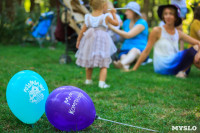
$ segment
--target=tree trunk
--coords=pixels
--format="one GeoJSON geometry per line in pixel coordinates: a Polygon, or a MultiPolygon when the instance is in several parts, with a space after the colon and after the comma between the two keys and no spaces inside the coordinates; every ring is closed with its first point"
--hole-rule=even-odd
{"type": "Polygon", "coordinates": [[[143,7],[143,11],[148,22],[149,24],[149,19],[148,15],[150,3],[149,0],[144,0],[143,7]]]}
{"type": "Polygon", "coordinates": [[[143,10],[146,15],[148,15],[149,8],[150,4],[149,6],[150,3],[149,0],[144,0],[143,6],[144,4],[143,10]]]}
{"type": "Polygon", "coordinates": [[[15,1],[11,0],[8,0],[10,1],[6,0],[5,3],[5,7],[7,10],[6,9],[7,13],[7,15],[12,21],[14,14],[14,8],[13,10],[14,6],[13,8],[13,2],[15,1]]]}
{"type": "Polygon", "coordinates": [[[30,0],[31,3],[30,12],[34,11],[35,3],[34,1],[36,0],[30,0]]]}
{"type": "Polygon", "coordinates": [[[0,0],[0,14],[2,14],[3,10],[3,1],[5,0],[0,0]]]}
{"type": "MultiPolygon", "coordinates": [[[[155,0],[153,0],[151,6],[152,18],[151,16],[150,23],[150,27],[155,26],[155,22],[154,24],[152,23],[156,21],[153,19],[155,19],[154,15],[155,17],[154,12],[154,8],[156,5],[155,0]]],[[[156,24],[157,26],[157,23],[156,24]]]]}
{"type": "Polygon", "coordinates": [[[56,4],[57,0],[49,0],[50,8],[55,8],[56,6],[56,4]]]}
{"type": "Polygon", "coordinates": [[[17,0],[18,4],[21,5],[22,5],[22,0],[17,0]]]}

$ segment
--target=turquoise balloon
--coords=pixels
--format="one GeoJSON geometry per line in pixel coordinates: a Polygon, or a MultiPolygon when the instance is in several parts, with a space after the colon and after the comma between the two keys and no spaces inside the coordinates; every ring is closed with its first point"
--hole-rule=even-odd
{"type": "Polygon", "coordinates": [[[37,73],[33,71],[28,70],[24,70],[17,73],[11,78],[7,86],[6,96],[8,105],[11,110],[16,117],[23,122],[27,124],[33,124],[37,122],[45,112],[45,104],[49,93],[47,85],[44,79],[37,73]]]}

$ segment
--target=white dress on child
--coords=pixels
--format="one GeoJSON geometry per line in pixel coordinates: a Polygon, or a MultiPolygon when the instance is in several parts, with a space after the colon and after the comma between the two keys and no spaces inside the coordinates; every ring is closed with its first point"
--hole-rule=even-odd
{"type": "Polygon", "coordinates": [[[90,14],[86,14],[85,17],[85,23],[88,29],[87,30],[84,34],[80,42],[79,48],[75,56],[77,58],[76,63],[78,65],[82,67],[91,68],[98,67],[102,68],[103,67],[109,68],[110,63],[112,62],[111,57],[111,55],[115,53],[117,50],[114,43],[111,38],[107,31],[108,26],[106,24],[105,20],[108,15],[103,14],[99,16],[95,17],[90,14]]]}

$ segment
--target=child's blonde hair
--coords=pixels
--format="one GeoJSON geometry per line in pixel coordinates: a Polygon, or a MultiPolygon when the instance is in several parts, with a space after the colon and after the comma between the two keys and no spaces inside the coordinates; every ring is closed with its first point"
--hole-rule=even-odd
{"type": "Polygon", "coordinates": [[[103,9],[104,4],[108,2],[108,0],[90,0],[90,5],[94,11],[95,10],[103,9]]]}

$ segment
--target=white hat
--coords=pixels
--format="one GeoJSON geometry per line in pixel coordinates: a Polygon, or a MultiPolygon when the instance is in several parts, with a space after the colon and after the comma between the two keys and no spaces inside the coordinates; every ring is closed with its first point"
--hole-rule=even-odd
{"type": "Polygon", "coordinates": [[[138,3],[134,2],[129,2],[126,6],[125,8],[129,9],[133,11],[139,15],[140,16],[142,16],[140,12],[140,7],[138,3]]]}

